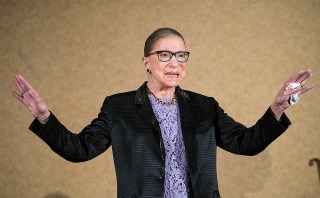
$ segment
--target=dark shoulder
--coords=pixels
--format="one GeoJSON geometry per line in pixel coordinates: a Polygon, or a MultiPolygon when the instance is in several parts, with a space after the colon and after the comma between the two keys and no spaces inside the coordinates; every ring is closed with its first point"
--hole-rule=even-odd
{"type": "Polygon", "coordinates": [[[198,109],[196,110],[205,114],[206,112],[209,113],[216,110],[219,106],[218,102],[212,97],[208,96],[202,94],[187,90],[181,90],[181,95],[184,95],[185,93],[186,97],[184,98],[188,98],[188,104],[194,109],[198,109]]]}
{"type": "Polygon", "coordinates": [[[199,93],[187,90],[181,90],[186,93],[190,99],[190,101],[198,102],[213,103],[217,103],[217,102],[213,97],[204,95],[199,93]]]}
{"type": "Polygon", "coordinates": [[[122,105],[134,104],[135,101],[136,91],[127,91],[129,92],[124,92],[111,95],[107,97],[109,101],[113,103],[113,104],[122,105]]]}
{"type": "Polygon", "coordinates": [[[103,103],[103,108],[107,108],[111,106],[112,107],[117,107],[121,106],[123,107],[130,104],[134,104],[135,96],[135,91],[128,91],[130,92],[126,92],[114,94],[106,97],[103,103]]]}
{"type": "Polygon", "coordinates": [[[187,102],[191,110],[193,115],[197,115],[198,116],[202,119],[204,120],[215,115],[216,110],[219,108],[219,104],[218,103],[213,97],[207,96],[202,94],[187,90],[182,90],[182,95],[184,91],[185,93],[189,97],[188,102],[187,102]]]}
{"type": "Polygon", "coordinates": [[[136,94],[136,91],[129,91],[127,92],[117,93],[109,96],[109,98],[119,100],[130,98],[134,98],[136,94]]]}

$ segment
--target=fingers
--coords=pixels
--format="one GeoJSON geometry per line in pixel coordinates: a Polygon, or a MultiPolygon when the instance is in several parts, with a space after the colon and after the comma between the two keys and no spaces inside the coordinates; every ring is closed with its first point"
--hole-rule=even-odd
{"type": "Polygon", "coordinates": [[[299,77],[305,73],[305,70],[299,70],[297,73],[293,74],[285,84],[285,88],[289,83],[295,82],[296,82],[296,81],[299,77]]]}
{"type": "Polygon", "coordinates": [[[285,87],[289,84],[294,82],[299,83],[302,85],[304,85],[312,76],[313,75],[311,70],[309,69],[305,70],[301,69],[303,70],[299,70],[297,73],[293,74],[285,84],[285,87]]]}
{"type": "Polygon", "coordinates": [[[14,80],[16,85],[22,93],[25,92],[30,89],[33,89],[31,85],[20,75],[16,75],[14,80]]]}
{"type": "Polygon", "coordinates": [[[283,91],[283,94],[286,96],[290,96],[288,95],[294,94],[299,92],[299,96],[300,95],[307,92],[308,91],[314,88],[316,86],[313,84],[307,87],[302,87],[302,86],[292,89],[283,91]]]}
{"type": "Polygon", "coordinates": [[[296,93],[300,91],[302,92],[300,94],[304,93],[310,90],[315,86],[313,85],[306,87],[303,86],[307,83],[307,82],[313,75],[313,74],[310,68],[306,70],[300,70],[296,73],[292,75],[289,79],[284,85],[283,90],[285,90],[284,93],[286,95],[288,95],[296,93]],[[301,87],[296,88],[291,90],[286,90],[287,86],[291,83],[300,83],[301,87]]]}
{"type": "MultiPolygon", "coordinates": [[[[291,76],[281,89],[276,97],[274,102],[272,103],[273,105],[273,109],[280,109],[282,112],[293,104],[297,103],[299,100],[299,96],[309,91],[315,87],[315,85],[314,84],[306,86],[305,85],[307,82],[313,75],[312,71],[310,69],[306,70],[301,70],[291,76]],[[291,83],[299,83],[298,87],[292,89],[288,89],[288,85],[291,83]],[[290,98],[292,94],[292,101],[290,98]]],[[[295,86],[290,86],[293,87],[295,86]]]]}
{"type": "Polygon", "coordinates": [[[17,77],[15,77],[14,80],[14,82],[16,86],[20,91],[21,92],[23,92],[23,90],[19,83],[18,82],[17,77]]]}
{"type": "Polygon", "coordinates": [[[302,85],[304,85],[312,76],[313,75],[310,69],[307,70],[297,78],[295,82],[300,83],[302,85]]]}
{"type": "Polygon", "coordinates": [[[14,91],[11,92],[13,96],[19,100],[20,102],[24,103],[23,98],[22,96],[14,91]]]}
{"type": "Polygon", "coordinates": [[[20,94],[15,91],[11,91],[12,95],[25,105],[27,106],[28,100],[30,98],[29,94],[30,95],[34,92],[36,92],[28,82],[20,75],[16,75],[14,78],[14,82],[17,87],[20,91],[20,94]]]}
{"type": "Polygon", "coordinates": [[[315,87],[315,85],[313,84],[307,87],[303,87],[300,92],[300,96],[301,95],[307,92],[315,87]]]}
{"type": "Polygon", "coordinates": [[[31,99],[32,99],[37,103],[42,103],[43,101],[41,97],[39,96],[38,92],[34,91],[36,90],[31,90],[29,95],[31,99]]]}
{"type": "Polygon", "coordinates": [[[299,86],[299,87],[292,89],[282,91],[284,92],[282,93],[286,96],[288,96],[292,94],[298,93],[298,92],[302,90],[300,89],[304,89],[303,88],[299,86]]]}
{"type": "Polygon", "coordinates": [[[30,89],[26,91],[22,94],[18,94],[17,92],[13,91],[11,92],[14,97],[16,98],[25,105],[27,106],[29,101],[31,101],[29,100],[34,98],[31,96],[35,94],[33,93],[37,91],[33,90],[30,89]]]}
{"type": "Polygon", "coordinates": [[[24,93],[26,89],[24,85],[21,81],[20,75],[16,75],[14,79],[14,81],[19,90],[23,93],[23,91],[24,93]]]}
{"type": "Polygon", "coordinates": [[[20,94],[14,91],[13,90],[12,95],[16,97],[19,101],[24,103],[23,97],[26,92],[30,90],[34,90],[30,84],[20,75],[16,75],[14,78],[14,82],[16,86],[20,91],[20,94]]]}

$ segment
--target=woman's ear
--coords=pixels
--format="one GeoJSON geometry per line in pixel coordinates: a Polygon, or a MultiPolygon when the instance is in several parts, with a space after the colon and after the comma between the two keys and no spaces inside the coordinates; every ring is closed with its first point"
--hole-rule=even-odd
{"type": "Polygon", "coordinates": [[[144,57],[142,59],[142,63],[145,68],[147,67],[148,63],[148,58],[144,57]]]}

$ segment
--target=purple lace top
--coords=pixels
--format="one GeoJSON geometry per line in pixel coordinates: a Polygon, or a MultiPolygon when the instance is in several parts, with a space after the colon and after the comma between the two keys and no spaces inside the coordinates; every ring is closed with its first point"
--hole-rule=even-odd
{"type": "MultiPolygon", "coordinates": [[[[150,99],[153,110],[158,121],[160,126],[162,136],[165,149],[166,156],[165,163],[165,181],[164,198],[184,198],[188,197],[189,191],[189,182],[187,165],[186,158],[186,154],[183,140],[182,136],[180,116],[178,106],[179,105],[165,106],[157,103],[155,98],[151,97],[150,99]]],[[[162,101],[166,103],[170,102],[173,99],[167,98],[162,99],[162,101]]]]}

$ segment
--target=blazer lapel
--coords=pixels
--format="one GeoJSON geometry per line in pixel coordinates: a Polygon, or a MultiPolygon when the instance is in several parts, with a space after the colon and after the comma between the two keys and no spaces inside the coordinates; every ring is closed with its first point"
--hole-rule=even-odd
{"type": "Polygon", "coordinates": [[[192,107],[192,100],[189,95],[179,87],[176,88],[176,93],[178,101],[180,114],[182,133],[186,152],[188,165],[189,166],[189,170],[192,175],[195,170],[196,170],[196,162],[198,147],[194,130],[193,129],[193,121],[194,115],[191,113],[193,112],[192,107]]]}
{"type": "Polygon", "coordinates": [[[163,142],[162,141],[160,127],[158,122],[153,111],[151,104],[146,92],[146,81],[136,92],[136,96],[135,101],[138,113],[143,119],[147,125],[151,125],[152,129],[153,137],[154,141],[153,144],[155,147],[156,152],[160,154],[163,161],[165,157],[164,152],[163,150],[162,152],[162,148],[164,148],[163,142]]]}
{"type": "Polygon", "coordinates": [[[192,115],[191,116],[191,112],[190,105],[188,104],[191,100],[188,94],[179,87],[177,87],[175,92],[178,100],[179,109],[181,122],[182,131],[183,133],[188,131],[188,127],[189,121],[192,115]]]}

